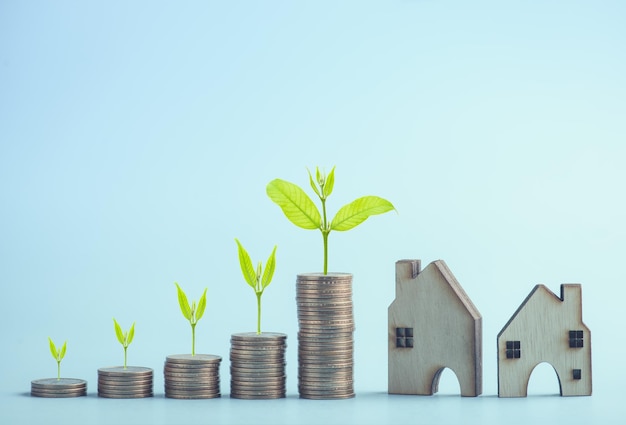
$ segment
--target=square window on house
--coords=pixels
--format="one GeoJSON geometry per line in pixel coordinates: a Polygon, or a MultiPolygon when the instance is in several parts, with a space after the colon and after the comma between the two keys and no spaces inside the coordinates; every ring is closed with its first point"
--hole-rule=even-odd
{"type": "Polygon", "coordinates": [[[581,369],[573,369],[573,379],[576,380],[580,380],[581,378],[581,369]]]}
{"type": "Polygon", "coordinates": [[[396,330],[396,348],[413,348],[414,344],[413,335],[413,328],[402,328],[398,327],[396,330]]]}
{"type": "Polygon", "coordinates": [[[570,330],[569,333],[569,347],[572,348],[582,348],[584,345],[583,340],[583,331],[581,330],[570,330]]]}
{"type": "Polygon", "coordinates": [[[517,359],[521,358],[521,345],[520,341],[506,341],[506,358],[509,359],[517,359]]]}

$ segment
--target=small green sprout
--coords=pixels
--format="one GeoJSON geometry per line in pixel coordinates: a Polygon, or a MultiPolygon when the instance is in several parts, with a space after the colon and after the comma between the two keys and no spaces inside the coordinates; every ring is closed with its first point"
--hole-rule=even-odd
{"type": "Polygon", "coordinates": [[[355,227],[371,216],[384,213],[396,209],[388,200],[375,196],[365,196],[357,199],[339,209],[333,219],[328,223],[326,208],[326,200],[333,191],[335,166],[327,176],[316,167],[316,182],[314,181],[310,171],[308,169],[310,184],[313,190],[320,199],[322,207],[322,215],[309,196],[298,185],[279,179],[272,180],[267,186],[266,191],[271,200],[279,206],[287,218],[296,226],[306,229],[318,229],[322,232],[324,252],[324,274],[327,275],[328,265],[328,237],[331,230],[346,231],[355,227]]]}
{"type": "Polygon", "coordinates": [[[206,295],[207,289],[206,287],[197,305],[194,300],[190,306],[185,292],[180,287],[176,281],[175,283],[178,293],[178,299],[182,314],[190,322],[192,330],[192,356],[195,356],[195,327],[197,323],[203,315],[206,307],[206,295]]]}
{"type": "Polygon", "coordinates": [[[255,272],[251,259],[248,253],[242,245],[239,240],[235,238],[235,240],[238,246],[238,253],[241,270],[246,282],[254,289],[257,299],[257,334],[261,334],[261,297],[266,287],[269,286],[273,276],[275,268],[275,254],[277,247],[275,246],[266,263],[264,273],[262,267],[262,262],[259,261],[255,272]]]}
{"type": "Polygon", "coordinates": [[[128,332],[123,332],[122,328],[114,318],[113,318],[115,330],[116,335],[118,340],[122,345],[124,349],[124,369],[127,369],[127,349],[134,337],[135,323],[134,321],[131,327],[128,332]]]}
{"type": "Polygon", "coordinates": [[[57,349],[54,343],[49,336],[49,343],[50,351],[54,359],[56,360],[57,364],[58,373],[57,376],[57,380],[60,380],[60,364],[66,353],[67,342],[66,340],[60,350],[57,350],[57,349]]]}

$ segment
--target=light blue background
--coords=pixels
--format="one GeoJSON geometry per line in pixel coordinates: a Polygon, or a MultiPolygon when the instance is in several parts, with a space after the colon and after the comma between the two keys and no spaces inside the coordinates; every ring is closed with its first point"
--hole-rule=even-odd
{"type": "Polygon", "coordinates": [[[619,1],[404,1],[54,2],[0,1],[0,247],[2,358],[0,365],[0,423],[400,423],[520,423],[558,421],[570,423],[622,423],[623,417],[624,291],[626,115],[626,3],[619,1]],[[347,401],[315,402],[297,399],[297,336],[295,274],[322,270],[322,244],[319,232],[301,230],[290,224],[265,194],[265,185],[276,176],[299,184],[309,191],[306,168],[337,166],[335,191],[329,201],[330,214],[359,195],[374,194],[390,199],[399,211],[370,219],[354,231],[330,234],[330,270],[354,273],[356,399],[347,401]],[[432,397],[387,396],[387,307],[394,297],[394,262],[402,258],[444,259],[484,317],[484,396],[462,400],[454,374],[444,372],[439,395],[432,397]],[[594,396],[560,399],[555,374],[544,364],[533,374],[527,400],[498,400],[495,342],[497,333],[536,283],[545,283],[556,293],[561,282],[582,282],[584,319],[593,334],[594,396]],[[278,244],[276,277],[264,296],[263,330],[288,333],[288,399],[264,402],[229,400],[228,361],[230,333],[255,330],[255,297],[240,275],[234,238],[239,237],[255,261],[267,258],[274,244],[278,244]],[[222,355],[222,399],[205,401],[164,400],[161,368],[166,355],[190,351],[190,330],[176,303],[175,279],[196,300],[208,286],[208,310],[197,328],[197,351],[222,355]],[[107,401],[96,397],[97,368],[122,363],[123,353],[113,334],[112,316],[126,328],[136,320],[136,337],[129,350],[129,364],[155,368],[155,399],[107,401]],[[89,380],[90,397],[76,400],[41,400],[27,396],[32,379],[55,376],[56,366],[48,351],[47,338],[69,343],[61,374],[89,380]]]}

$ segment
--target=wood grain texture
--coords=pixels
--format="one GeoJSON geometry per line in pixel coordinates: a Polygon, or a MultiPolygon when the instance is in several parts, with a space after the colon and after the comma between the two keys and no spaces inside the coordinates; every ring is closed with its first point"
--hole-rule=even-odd
{"type": "Polygon", "coordinates": [[[393,394],[433,395],[438,389],[439,377],[445,368],[451,369],[455,374],[459,382],[462,396],[477,396],[482,393],[482,317],[443,260],[430,263],[423,271],[419,271],[419,260],[401,260],[396,263],[396,297],[388,309],[388,393],[393,394]],[[413,348],[397,348],[396,343],[396,330],[398,328],[413,328],[414,344],[413,348]]]}
{"type": "Polygon", "coordinates": [[[582,300],[580,284],[562,284],[560,298],[543,285],[536,285],[498,335],[497,339],[498,355],[498,396],[503,397],[526,397],[528,383],[533,370],[539,364],[545,362],[553,367],[559,380],[560,394],[564,396],[591,395],[592,389],[591,348],[591,333],[582,320],[582,300]],[[507,358],[507,341],[519,341],[519,358],[507,358]],[[582,331],[583,347],[570,347],[570,331],[582,331]],[[580,371],[580,379],[575,379],[574,373],[575,369],[580,371]]]}

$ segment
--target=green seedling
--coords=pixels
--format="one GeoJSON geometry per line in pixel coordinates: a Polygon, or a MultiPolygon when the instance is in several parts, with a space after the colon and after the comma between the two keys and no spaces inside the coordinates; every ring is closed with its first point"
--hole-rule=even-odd
{"type": "Polygon", "coordinates": [[[57,380],[60,380],[60,364],[66,353],[67,342],[66,340],[60,350],[57,350],[57,349],[54,343],[49,336],[49,343],[50,351],[54,359],[56,360],[57,364],[58,373],[57,374],[57,380]]]}
{"type": "Polygon", "coordinates": [[[308,169],[310,184],[313,190],[320,199],[322,207],[322,215],[309,196],[298,185],[279,179],[272,180],[267,186],[266,191],[271,200],[279,206],[287,218],[294,224],[299,227],[312,230],[317,229],[321,231],[323,239],[324,255],[324,272],[326,276],[328,269],[328,237],[331,230],[344,231],[352,229],[373,215],[381,214],[396,209],[388,200],[375,196],[366,196],[356,199],[338,210],[331,222],[327,221],[326,201],[332,192],[334,185],[334,167],[327,176],[316,167],[316,181],[314,181],[310,171],[308,169]]]}
{"type": "Polygon", "coordinates": [[[206,295],[207,289],[206,287],[197,305],[194,300],[190,306],[186,294],[180,287],[176,281],[175,283],[178,293],[178,299],[182,314],[190,322],[192,331],[192,356],[195,356],[195,328],[197,323],[203,315],[206,307],[206,295]]]}
{"type": "Polygon", "coordinates": [[[275,259],[276,245],[266,263],[264,272],[263,270],[261,261],[258,262],[256,273],[250,257],[248,253],[242,245],[239,240],[235,238],[235,240],[238,246],[238,253],[241,270],[244,277],[249,286],[253,288],[255,292],[257,300],[257,334],[261,334],[261,297],[266,287],[269,286],[273,276],[275,268],[275,259]]]}
{"type": "Polygon", "coordinates": [[[115,330],[116,335],[118,340],[122,345],[124,349],[124,369],[127,369],[127,349],[134,337],[135,322],[134,321],[131,327],[128,332],[123,332],[122,328],[114,318],[113,318],[115,330]]]}

